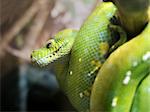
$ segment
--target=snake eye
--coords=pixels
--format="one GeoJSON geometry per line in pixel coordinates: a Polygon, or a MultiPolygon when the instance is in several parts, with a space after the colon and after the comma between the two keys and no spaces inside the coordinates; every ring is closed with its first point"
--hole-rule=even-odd
{"type": "Polygon", "coordinates": [[[48,44],[47,42],[46,48],[50,48],[50,47],[52,43],[53,42],[49,42],[48,44]]]}

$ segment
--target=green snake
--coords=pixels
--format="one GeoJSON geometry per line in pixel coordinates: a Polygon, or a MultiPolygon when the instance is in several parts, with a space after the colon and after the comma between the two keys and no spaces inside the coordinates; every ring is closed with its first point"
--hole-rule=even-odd
{"type": "MultiPolygon", "coordinates": [[[[128,112],[132,109],[131,108],[136,90],[138,86],[141,82],[150,72],[150,23],[148,23],[148,24],[142,33],[138,35],[138,36],[127,42],[123,45],[121,46],[111,54],[102,67],[97,76],[93,85],[92,93],[91,98],[91,110],[94,111],[99,111],[97,110],[105,111],[124,112],[128,112]]],[[[148,99],[147,104],[144,103],[140,105],[137,105],[136,109],[138,106],[147,105],[147,107],[146,108],[150,107],[148,105],[150,101],[148,99]]],[[[141,110],[137,110],[140,112],[146,110],[146,109],[141,110]]],[[[146,98],[145,96],[142,96],[138,95],[141,97],[146,98]]],[[[150,94],[147,90],[148,94],[150,94]]],[[[140,100],[143,102],[145,101],[140,100]]]]}
{"type": "MultiPolygon", "coordinates": [[[[149,59],[148,57],[148,62],[142,63],[140,60],[142,55],[144,55],[147,51],[149,54],[150,48],[147,43],[150,43],[150,38],[146,40],[138,39],[143,36],[143,32],[139,37],[136,37],[136,41],[131,40],[121,47],[114,52],[115,49],[126,41],[126,35],[119,25],[114,25],[111,21],[115,15],[117,8],[110,2],[106,3],[102,3],[96,7],[96,8],[93,12],[82,25],[79,31],[68,29],[62,31],[56,34],[54,38],[49,40],[42,48],[33,51],[31,55],[31,61],[43,67],[50,63],[54,62],[56,70],[56,76],[61,88],[65,93],[68,97],[73,106],[79,111],[86,111],[93,110],[91,111],[110,110],[117,110],[117,108],[111,108],[110,103],[114,98],[113,94],[117,94],[116,99],[118,100],[123,97],[120,92],[122,86],[122,91],[127,91],[127,89],[124,89],[124,85],[120,85],[118,81],[122,79],[124,74],[121,74],[127,69],[132,68],[131,64],[132,58],[135,58],[138,65],[136,69],[131,69],[133,70],[132,75],[138,76],[141,73],[145,74],[139,79],[133,83],[135,88],[131,91],[132,95],[135,93],[135,89],[138,83],[146,74],[145,70],[148,72],[147,68],[150,67],[149,59]],[[134,43],[137,43],[145,47],[143,48],[140,47],[132,53],[132,49],[128,50],[126,48],[134,47],[134,43]],[[119,77],[113,76],[109,76],[116,73],[119,77]],[[127,57],[131,52],[131,60],[127,57]],[[114,65],[118,67],[114,68],[112,62],[114,62],[114,65]],[[141,48],[141,52],[136,52],[141,48]],[[122,50],[122,49],[126,49],[122,51],[123,52],[117,52],[122,50]],[[113,85],[112,81],[116,81],[113,85]],[[105,72],[108,74],[105,77],[105,72]],[[139,72],[137,69],[139,66],[139,72]],[[110,71],[106,70],[110,68],[110,71]],[[100,73],[104,71],[104,74],[100,73]],[[109,101],[103,101],[107,99],[109,101]],[[113,53],[109,56],[112,51],[113,53]],[[108,81],[105,80],[106,77],[108,81]],[[102,84],[105,82],[107,84],[102,84]],[[109,93],[107,97],[107,93],[109,93]],[[147,44],[143,43],[146,42],[147,44]],[[124,54],[121,53],[124,52],[124,54]]],[[[125,107],[118,106],[118,108],[123,110],[127,108],[129,109],[131,105],[131,101],[130,100],[125,107]]],[[[149,31],[149,24],[146,29],[148,30],[144,31],[144,34],[150,33],[149,31]]],[[[132,100],[133,98],[129,99],[132,100]]]]}

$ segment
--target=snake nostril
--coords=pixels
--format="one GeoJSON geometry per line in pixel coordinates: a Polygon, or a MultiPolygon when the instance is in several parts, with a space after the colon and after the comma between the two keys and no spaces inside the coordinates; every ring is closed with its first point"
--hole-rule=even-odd
{"type": "Polygon", "coordinates": [[[32,58],[32,55],[30,55],[30,58],[32,58]]]}

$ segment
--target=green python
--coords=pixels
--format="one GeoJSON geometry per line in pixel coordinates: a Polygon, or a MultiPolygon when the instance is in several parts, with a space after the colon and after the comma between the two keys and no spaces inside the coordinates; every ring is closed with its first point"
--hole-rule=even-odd
{"type": "MultiPolygon", "coordinates": [[[[115,42],[118,40],[113,37],[113,32],[110,30],[109,25],[111,26],[111,21],[110,23],[111,18],[115,15],[116,9],[114,5],[111,2],[107,3],[103,3],[97,6],[95,10],[93,12],[84,23],[78,32],[73,30],[68,29],[60,32],[56,35],[54,39],[50,39],[44,47],[38,50],[33,51],[32,55],[32,62],[35,62],[42,66],[44,66],[54,61],[55,60],[68,54],[70,54],[68,63],[65,63],[65,67],[61,68],[62,67],[56,67],[59,69],[57,74],[56,74],[61,87],[63,90],[67,95],[72,104],[74,105],[76,109],[80,111],[84,110],[84,111],[89,109],[90,95],[90,91],[98,70],[99,70],[102,64],[105,60],[108,54],[109,49],[112,45],[113,47],[125,41],[125,40],[122,36],[120,40],[121,41],[115,42]],[[116,42],[116,44],[114,45],[113,44],[116,42]]],[[[118,27],[113,27],[114,31],[118,31],[123,34],[122,30],[118,27]]]]}
{"type": "MultiPolygon", "coordinates": [[[[143,112],[149,108],[150,99],[147,97],[150,93],[149,91],[146,92],[147,96],[143,96],[138,92],[137,92],[138,96],[135,97],[136,91],[140,91],[142,91],[137,89],[138,87],[141,83],[146,77],[149,77],[150,69],[150,23],[148,23],[148,24],[142,33],[137,36],[123,45],[121,46],[111,54],[102,67],[97,76],[93,85],[92,93],[91,98],[91,111],[97,112],[98,111],[124,112],[135,111],[137,108],[136,112],[143,112]],[[135,104],[134,102],[137,102],[140,97],[140,101],[142,101],[135,104]],[[133,102],[134,98],[136,100],[138,100],[133,102]],[[146,99],[148,100],[143,100],[146,99]]],[[[147,91],[150,87],[147,86],[147,87],[147,91]]],[[[142,86],[142,88],[146,88],[146,87],[142,86]]]]}
{"type": "MultiPolygon", "coordinates": [[[[41,66],[45,66],[53,62],[55,63],[56,72],[56,76],[60,85],[60,86],[65,93],[68,97],[74,107],[79,111],[88,111],[90,108],[90,100],[92,101],[94,100],[92,98],[90,99],[91,93],[91,89],[92,91],[92,95],[96,84],[95,85],[94,81],[97,76],[97,74],[102,65],[105,61],[109,55],[110,51],[112,52],[115,48],[119,46],[123,43],[125,42],[125,35],[121,28],[118,26],[114,26],[110,21],[116,13],[116,9],[114,5],[110,2],[107,3],[103,3],[97,6],[95,10],[93,12],[84,23],[80,29],[79,31],[69,29],[62,31],[55,35],[54,39],[50,39],[47,43],[46,45],[39,49],[32,52],[31,57],[32,62],[36,63],[41,66]],[[119,34],[120,39],[119,40],[116,36],[118,32],[119,34]],[[58,60],[61,60],[60,63],[58,60]],[[61,61],[62,61],[64,62],[62,64],[61,61]]],[[[93,105],[96,105],[92,103],[91,109],[93,109],[93,105]]],[[[114,60],[117,61],[117,58],[114,60]]],[[[106,83],[108,82],[105,79],[106,83]]],[[[95,100],[94,101],[98,98],[94,98],[95,100]]]]}

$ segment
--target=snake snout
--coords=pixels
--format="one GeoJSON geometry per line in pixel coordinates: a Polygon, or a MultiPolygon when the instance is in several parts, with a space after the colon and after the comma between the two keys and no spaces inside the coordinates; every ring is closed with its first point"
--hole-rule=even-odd
{"type": "Polygon", "coordinates": [[[32,51],[31,55],[30,56],[31,62],[33,63],[37,62],[36,61],[35,57],[34,59],[35,55],[34,57],[35,51],[36,50],[32,51]]]}

